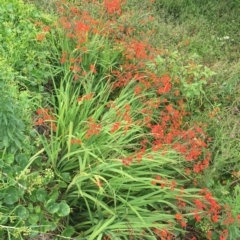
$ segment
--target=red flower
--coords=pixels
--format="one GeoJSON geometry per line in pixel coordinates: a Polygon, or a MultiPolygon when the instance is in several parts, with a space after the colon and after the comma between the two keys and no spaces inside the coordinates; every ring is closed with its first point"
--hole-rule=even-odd
{"type": "Polygon", "coordinates": [[[74,30],[79,33],[85,32],[83,33],[85,33],[89,31],[90,27],[89,25],[85,24],[86,23],[79,21],[74,22],[77,23],[75,25],[75,29],[74,30]]]}
{"type": "Polygon", "coordinates": [[[212,240],[212,231],[208,231],[207,234],[207,236],[208,240],[212,240]]]}
{"type": "Polygon", "coordinates": [[[83,97],[78,97],[77,101],[80,102],[84,100],[91,100],[93,98],[94,94],[92,91],[91,93],[81,96],[83,97]]]}
{"type": "Polygon", "coordinates": [[[95,65],[91,64],[90,67],[90,71],[94,73],[95,74],[96,74],[96,70],[95,65]]]}
{"type": "Polygon", "coordinates": [[[71,144],[81,144],[83,142],[79,139],[71,139],[71,144]]]}
{"type": "Polygon", "coordinates": [[[127,157],[122,159],[122,163],[126,166],[128,166],[132,163],[133,159],[133,157],[127,157]]]}
{"type": "Polygon", "coordinates": [[[103,184],[100,180],[96,180],[95,184],[99,187],[99,188],[103,186],[103,184]]]}
{"type": "Polygon", "coordinates": [[[40,118],[35,122],[35,124],[36,126],[41,125],[44,123],[44,119],[40,118]]]}
{"type": "Polygon", "coordinates": [[[167,85],[158,88],[157,93],[159,94],[163,94],[168,93],[171,89],[172,85],[169,83],[165,84],[167,85]]]}
{"type": "Polygon", "coordinates": [[[43,29],[44,32],[49,32],[51,28],[49,27],[51,26],[45,26],[43,29]]]}
{"type": "Polygon", "coordinates": [[[219,216],[218,215],[214,215],[212,218],[212,221],[216,223],[218,222],[219,218],[219,216]]]}
{"type": "Polygon", "coordinates": [[[228,231],[229,230],[225,229],[221,232],[223,233],[220,235],[220,240],[227,240],[228,238],[228,231]]]}
{"type": "Polygon", "coordinates": [[[64,64],[66,62],[66,58],[64,57],[63,56],[60,60],[61,64],[64,64]]]}
{"type": "Polygon", "coordinates": [[[156,180],[160,181],[161,180],[161,176],[157,175],[156,178],[156,180]]]}
{"type": "Polygon", "coordinates": [[[197,222],[200,222],[201,218],[201,216],[200,215],[196,213],[194,217],[197,222]]]}
{"type": "Polygon", "coordinates": [[[134,90],[134,93],[137,94],[141,93],[142,92],[142,88],[138,85],[137,85],[134,90]]]}
{"type": "Polygon", "coordinates": [[[88,139],[92,136],[95,135],[99,134],[101,130],[101,124],[96,123],[92,118],[90,118],[88,124],[88,128],[85,138],[88,139]]]}
{"type": "Polygon", "coordinates": [[[116,132],[120,127],[121,123],[119,122],[115,122],[117,123],[114,123],[110,131],[112,133],[116,132]]]}
{"type": "Polygon", "coordinates": [[[45,37],[45,33],[39,33],[38,35],[37,33],[36,40],[39,41],[43,41],[45,37]]]}
{"type": "Polygon", "coordinates": [[[79,9],[75,7],[70,7],[70,11],[73,13],[78,13],[79,11],[79,9]]]}
{"type": "Polygon", "coordinates": [[[143,58],[147,58],[146,48],[146,44],[142,42],[137,42],[133,43],[133,47],[132,45],[136,58],[142,59],[143,58]]]}
{"type": "Polygon", "coordinates": [[[184,221],[181,221],[181,225],[184,229],[187,225],[188,224],[184,221]]]}
{"type": "Polygon", "coordinates": [[[55,123],[51,122],[50,124],[51,128],[53,131],[57,131],[57,127],[55,123]]]}
{"type": "Polygon", "coordinates": [[[173,109],[172,104],[170,104],[166,106],[166,111],[167,109],[168,113],[172,113],[173,111],[173,109]]]}
{"type": "Polygon", "coordinates": [[[151,183],[152,185],[156,185],[156,181],[154,180],[152,180],[151,183]]]}
{"type": "Polygon", "coordinates": [[[152,135],[157,139],[165,137],[164,136],[164,130],[162,126],[163,125],[157,124],[159,125],[153,125],[151,128],[152,135]]]}
{"type": "Polygon", "coordinates": [[[172,181],[171,184],[171,188],[169,189],[174,190],[177,184],[176,181],[172,181]]]}
{"type": "Polygon", "coordinates": [[[181,214],[179,213],[178,212],[175,216],[176,220],[182,220],[183,218],[181,214]]]}
{"type": "Polygon", "coordinates": [[[121,4],[122,0],[104,0],[104,5],[107,10],[108,13],[111,14],[115,13],[115,12],[119,14],[121,13],[121,4]]]}
{"type": "Polygon", "coordinates": [[[201,201],[202,200],[196,199],[192,202],[194,202],[198,210],[202,210],[206,208],[206,205],[201,201]]]}
{"type": "Polygon", "coordinates": [[[38,115],[44,115],[44,116],[48,115],[48,113],[49,109],[45,108],[46,109],[43,108],[41,108],[36,111],[38,115]]]}

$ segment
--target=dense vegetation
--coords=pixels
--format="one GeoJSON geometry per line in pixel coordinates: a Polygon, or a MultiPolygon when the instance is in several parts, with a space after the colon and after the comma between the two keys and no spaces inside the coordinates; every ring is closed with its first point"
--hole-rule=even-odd
{"type": "Polygon", "coordinates": [[[240,237],[240,180],[239,84],[240,18],[239,14],[240,2],[236,0],[227,1],[167,0],[78,0],[47,1],[27,0],[2,0],[0,7],[0,110],[0,160],[1,176],[0,199],[1,206],[0,239],[77,239],[81,240],[136,239],[190,239],[235,240],[240,237]]]}

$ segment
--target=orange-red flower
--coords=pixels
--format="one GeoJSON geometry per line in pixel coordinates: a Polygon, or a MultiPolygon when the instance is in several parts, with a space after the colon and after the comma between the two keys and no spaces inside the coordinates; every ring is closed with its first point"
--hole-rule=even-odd
{"type": "Polygon", "coordinates": [[[36,40],[39,41],[43,41],[45,38],[45,33],[39,33],[38,35],[37,33],[36,40]]]}
{"type": "Polygon", "coordinates": [[[116,132],[116,130],[117,132],[120,127],[121,123],[119,122],[115,122],[112,127],[110,131],[112,133],[116,132]]]}
{"type": "Polygon", "coordinates": [[[121,6],[122,0],[104,0],[104,5],[108,13],[111,14],[115,13],[120,14],[121,12],[121,6]]]}
{"type": "Polygon", "coordinates": [[[175,216],[176,220],[182,220],[183,218],[181,214],[179,213],[178,212],[175,216]]]}
{"type": "Polygon", "coordinates": [[[49,32],[51,28],[50,26],[46,26],[44,27],[43,28],[44,33],[45,32],[49,32]]]}

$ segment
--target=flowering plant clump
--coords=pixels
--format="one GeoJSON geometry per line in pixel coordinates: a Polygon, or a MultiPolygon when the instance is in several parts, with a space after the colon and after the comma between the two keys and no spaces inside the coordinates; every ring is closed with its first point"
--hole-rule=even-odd
{"type": "Polygon", "coordinates": [[[56,125],[53,121],[55,120],[55,117],[51,116],[50,112],[49,114],[49,109],[41,109],[41,108],[36,111],[36,112],[38,116],[38,118],[35,123],[36,126],[42,126],[42,127],[44,126],[48,128],[50,129],[48,130],[56,131],[56,125]]]}
{"type": "MultiPolygon", "coordinates": [[[[192,109],[189,102],[196,103],[201,99],[207,79],[215,73],[191,60],[180,63],[181,58],[178,52],[171,53],[166,49],[159,48],[151,44],[150,38],[154,36],[153,15],[144,16],[140,23],[140,27],[136,26],[139,17],[131,10],[131,1],[121,0],[97,0],[69,1],[63,0],[56,3],[56,22],[28,19],[34,29],[34,44],[46,50],[44,59],[40,59],[38,65],[43,61],[43,69],[51,68],[40,82],[50,82],[52,96],[45,100],[50,106],[37,108],[33,122],[39,134],[36,145],[37,153],[29,159],[23,154],[16,157],[17,166],[14,174],[9,169],[15,160],[13,155],[7,155],[3,170],[4,180],[8,185],[1,190],[1,197],[4,203],[12,207],[11,218],[4,219],[2,225],[9,221],[14,227],[7,228],[7,234],[0,230],[0,235],[18,237],[23,234],[33,237],[41,233],[51,233],[62,239],[178,239],[185,237],[191,239],[228,239],[230,235],[229,228],[239,223],[230,206],[221,204],[205,186],[200,186],[202,175],[211,163],[211,154],[208,148],[210,140],[205,131],[205,124],[191,121],[192,109]],[[148,34],[142,34],[142,29],[146,30],[148,34]],[[16,230],[20,225],[21,231],[16,230]]],[[[149,1],[147,7],[151,8],[154,1],[149,1]]]]}
{"type": "MultiPolygon", "coordinates": [[[[159,61],[165,62],[164,58],[170,56],[167,51],[153,47],[147,40],[135,37],[133,27],[124,27],[119,19],[127,13],[124,1],[82,1],[81,5],[65,2],[57,4],[59,19],[55,26],[55,34],[44,36],[52,45],[55,60],[59,62],[53,71],[53,79],[56,97],[53,103],[56,119],[51,118],[45,110],[40,112],[36,124],[40,125],[47,120],[55,120],[52,130],[56,133],[49,138],[42,141],[48,157],[47,166],[52,166],[57,175],[66,183],[63,197],[74,210],[70,217],[76,231],[81,232],[80,237],[111,239],[122,237],[136,239],[143,235],[164,239],[174,239],[198,224],[203,218],[208,229],[200,232],[201,236],[210,239],[214,234],[223,239],[227,239],[228,232],[221,226],[235,222],[230,210],[225,210],[207,189],[199,189],[197,180],[201,174],[210,164],[211,155],[208,149],[208,137],[201,123],[193,125],[186,123],[191,113],[187,107],[187,101],[190,96],[196,96],[200,94],[192,91],[190,86],[196,82],[202,68],[194,67],[186,72],[186,68],[181,69],[183,80],[179,81],[179,75],[169,67],[159,68],[159,61]],[[60,45],[56,48],[56,37],[60,37],[60,45]],[[183,97],[183,91],[190,93],[183,97]]],[[[202,91],[201,83],[198,89],[202,91]]]]}

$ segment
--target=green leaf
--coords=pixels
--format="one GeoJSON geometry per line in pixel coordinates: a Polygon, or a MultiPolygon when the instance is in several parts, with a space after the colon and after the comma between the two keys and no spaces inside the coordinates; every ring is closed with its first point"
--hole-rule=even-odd
{"type": "Polygon", "coordinates": [[[36,194],[32,194],[30,195],[29,196],[29,200],[33,201],[31,202],[36,202],[36,194]]]}
{"type": "Polygon", "coordinates": [[[1,169],[4,165],[3,159],[0,159],[0,167],[1,169]]]}
{"type": "Polygon", "coordinates": [[[14,154],[8,154],[5,159],[6,163],[10,164],[14,162],[14,154]]]}
{"type": "Polygon", "coordinates": [[[52,223],[46,220],[44,220],[41,225],[42,225],[42,227],[41,231],[44,232],[50,231],[52,227],[52,223]]]}
{"type": "Polygon", "coordinates": [[[5,173],[7,176],[8,174],[8,178],[9,178],[13,176],[13,170],[11,166],[5,165],[2,170],[4,174],[5,173]]]}
{"type": "Polygon", "coordinates": [[[67,203],[62,201],[63,202],[60,202],[58,211],[57,212],[58,216],[63,217],[68,216],[70,212],[70,208],[67,203]]]}
{"type": "Polygon", "coordinates": [[[71,177],[70,173],[66,172],[62,172],[64,173],[61,173],[61,177],[67,182],[71,180],[71,177]]]}
{"type": "Polygon", "coordinates": [[[31,225],[36,224],[37,224],[37,223],[39,220],[39,216],[36,214],[30,214],[28,218],[29,223],[31,223],[31,225]]]}
{"type": "Polygon", "coordinates": [[[48,194],[43,188],[41,188],[37,190],[36,195],[38,201],[43,202],[45,201],[48,194]]]}
{"type": "Polygon", "coordinates": [[[4,136],[3,139],[3,143],[4,147],[8,147],[9,145],[9,141],[7,136],[4,136]]]}
{"type": "Polygon", "coordinates": [[[42,158],[43,157],[39,156],[35,159],[34,163],[38,166],[40,167],[42,164],[43,163],[42,158]]]}
{"type": "Polygon", "coordinates": [[[98,236],[97,240],[102,240],[102,236],[103,234],[102,233],[98,236]]]}
{"type": "Polygon", "coordinates": [[[4,228],[0,229],[0,238],[3,239],[4,239],[4,237],[6,233],[4,228]]]}
{"type": "Polygon", "coordinates": [[[22,145],[19,140],[15,139],[14,138],[14,142],[19,149],[22,149],[22,145]]]}
{"type": "Polygon", "coordinates": [[[19,197],[18,195],[18,191],[13,187],[9,187],[5,192],[4,197],[4,201],[5,203],[10,205],[18,201],[19,197]]]}
{"type": "Polygon", "coordinates": [[[14,138],[12,133],[9,129],[8,127],[7,129],[7,133],[8,137],[12,140],[14,140],[14,138]]]}
{"type": "Polygon", "coordinates": [[[48,200],[45,207],[48,212],[53,214],[54,213],[58,212],[60,206],[59,205],[61,204],[55,203],[56,202],[52,199],[51,199],[49,200],[48,200]]]}
{"type": "Polygon", "coordinates": [[[30,213],[32,213],[34,209],[33,206],[33,204],[31,203],[28,204],[28,209],[30,213]]]}
{"type": "Polygon", "coordinates": [[[4,198],[4,190],[2,189],[0,189],[0,200],[4,198]]]}
{"type": "Polygon", "coordinates": [[[21,205],[17,207],[15,211],[16,215],[21,219],[27,219],[29,215],[29,211],[23,206],[21,205]]]}
{"type": "MultiPolygon", "coordinates": [[[[31,239],[39,235],[39,232],[36,230],[35,230],[29,234],[30,239],[31,239]]],[[[31,224],[33,223],[29,221],[31,224]]]]}
{"type": "Polygon", "coordinates": [[[3,115],[3,117],[6,127],[8,125],[8,121],[5,115],[3,115]]]}
{"type": "Polygon", "coordinates": [[[58,189],[54,188],[51,194],[50,195],[50,199],[54,200],[54,202],[58,199],[59,193],[58,194],[58,189]]]}
{"type": "Polygon", "coordinates": [[[60,181],[58,182],[59,188],[67,188],[68,185],[63,181],[60,181]]]}
{"type": "Polygon", "coordinates": [[[16,155],[16,160],[19,164],[21,167],[26,167],[26,166],[28,162],[29,157],[25,154],[20,154],[16,155]]]}
{"type": "Polygon", "coordinates": [[[96,228],[93,232],[89,238],[89,240],[93,240],[99,235],[97,234],[101,234],[102,230],[103,232],[105,228],[106,230],[107,226],[108,226],[114,221],[116,217],[114,215],[112,218],[108,219],[103,223],[101,225],[98,229],[96,226],[96,228]]]}
{"type": "Polygon", "coordinates": [[[65,237],[71,237],[75,232],[75,231],[74,227],[70,226],[69,226],[65,228],[61,235],[65,237]]]}
{"type": "Polygon", "coordinates": [[[18,181],[19,189],[18,187],[18,192],[19,196],[21,196],[22,197],[26,191],[27,189],[27,181],[25,179],[21,179],[18,181]]]}
{"type": "Polygon", "coordinates": [[[35,208],[35,212],[38,213],[42,212],[41,211],[41,207],[40,206],[36,206],[35,208]]]}
{"type": "Polygon", "coordinates": [[[2,216],[0,220],[0,224],[6,224],[8,221],[9,220],[7,216],[2,216]]]}

